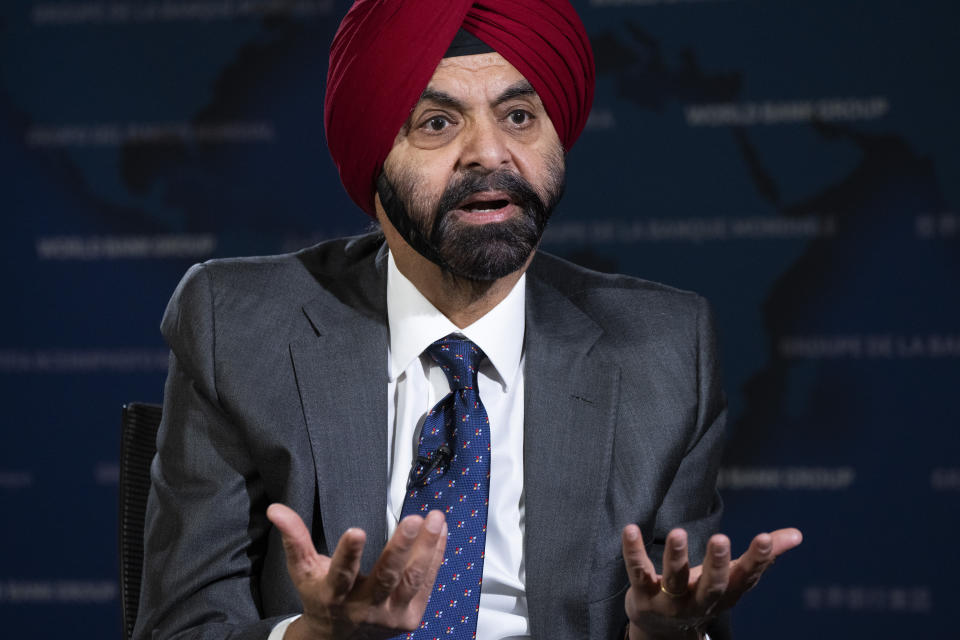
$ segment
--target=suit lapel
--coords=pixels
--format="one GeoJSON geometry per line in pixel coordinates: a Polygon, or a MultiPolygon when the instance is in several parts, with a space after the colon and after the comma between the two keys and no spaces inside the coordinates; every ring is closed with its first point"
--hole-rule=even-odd
{"type": "Polygon", "coordinates": [[[549,637],[554,621],[563,617],[559,609],[571,602],[584,603],[589,600],[588,586],[596,532],[595,523],[606,492],[619,388],[619,368],[600,359],[591,349],[603,331],[565,296],[530,272],[529,278],[525,344],[525,417],[524,458],[526,590],[532,637],[549,637]]]}
{"type": "Polygon", "coordinates": [[[360,527],[368,534],[362,565],[364,572],[369,572],[384,545],[387,486],[386,468],[387,382],[386,351],[387,339],[384,256],[382,250],[376,260],[370,259],[338,275],[336,280],[348,289],[341,292],[332,283],[325,283],[324,293],[302,307],[311,328],[308,335],[291,343],[296,378],[315,464],[319,504],[324,536],[331,552],[342,534],[348,527],[360,527]]]}

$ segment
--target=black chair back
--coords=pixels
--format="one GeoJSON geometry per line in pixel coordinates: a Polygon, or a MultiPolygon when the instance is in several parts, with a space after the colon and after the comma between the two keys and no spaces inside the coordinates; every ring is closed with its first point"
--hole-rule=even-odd
{"type": "Polygon", "coordinates": [[[150,466],[156,450],[156,434],[162,417],[162,409],[160,405],[135,402],[123,405],[119,478],[119,551],[120,589],[124,637],[128,640],[132,637],[138,608],[143,567],[143,540],[146,505],[150,487],[150,466]]]}

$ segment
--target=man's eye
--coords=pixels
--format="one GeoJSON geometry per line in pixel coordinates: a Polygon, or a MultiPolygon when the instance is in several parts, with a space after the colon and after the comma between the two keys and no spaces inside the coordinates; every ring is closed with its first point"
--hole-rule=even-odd
{"type": "Polygon", "coordinates": [[[508,114],[508,118],[513,125],[522,125],[527,124],[532,117],[530,113],[526,111],[517,109],[513,111],[508,114]]]}
{"type": "Polygon", "coordinates": [[[428,120],[425,125],[425,128],[433,132],[439,132],[444,130],[451,123],[445,118],[440,116],[436,116],[428,120]]]}

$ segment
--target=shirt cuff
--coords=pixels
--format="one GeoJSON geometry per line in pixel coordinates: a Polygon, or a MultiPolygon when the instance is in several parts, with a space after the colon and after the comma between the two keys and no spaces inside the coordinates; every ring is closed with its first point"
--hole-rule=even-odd
{"type": "Polygon", "coordinates": [[[267,639],[268,640],[282,640],[287,629],[291,623],[300,617],[300,613],[283,620],[273,627],[267,639]]]}

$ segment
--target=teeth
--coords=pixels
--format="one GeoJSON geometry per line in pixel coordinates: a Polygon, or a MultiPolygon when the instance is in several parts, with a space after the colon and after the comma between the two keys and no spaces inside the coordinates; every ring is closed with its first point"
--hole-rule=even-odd
{"type": "Polygon", "coordinates": [[[509,204],[504,201],[494,200],[496,201],[480,202],[474,202],[463,207],[466,211],[481,212],[488,212],[498,210],[509,204]]]}

